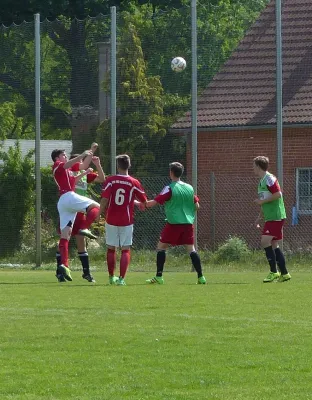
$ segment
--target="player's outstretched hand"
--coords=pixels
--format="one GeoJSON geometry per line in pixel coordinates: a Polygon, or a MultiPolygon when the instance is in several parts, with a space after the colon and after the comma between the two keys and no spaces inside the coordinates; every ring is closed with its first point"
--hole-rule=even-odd
{"type": "Polygon", "coordinates": [[[96,156],[93,156],[92,159],[93,164],[97,166],[101,165],[100,164],[100,158],[96,156]]]}
{"type": "Polygon", "coordinates": [[[91,145],[91,149],[92,153],[96,153],[95,152],[98,148],[98,144],[95,142],[94,141],[91,145]]]}
{"type": "Polygon", "coordinates": [[[90,156],[91,155],[92,157],[93,154],[91,150],[86,150],[82,153],[83,157],[90,156]]]}
{"type": "Polygon", "coordinates": [[[140,211],[145,211],[146,209],[146,203],[143,203],[141,202],[140,201],[139,206],[140,211]]]}

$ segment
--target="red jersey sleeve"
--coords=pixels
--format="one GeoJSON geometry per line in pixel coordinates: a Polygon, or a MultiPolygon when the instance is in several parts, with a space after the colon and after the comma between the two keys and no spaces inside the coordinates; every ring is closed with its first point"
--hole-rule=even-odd
{"type": "Polygon", "coordinates": [[[134,191],[135,196],[135,200],[136,199],[141,202],[145,202],[147,201],[147,197],[141,183],[137,180],[136,180],[134,188],[135,188],[135,193],[134,191]]]}
{"type": "Polygon", "coordinates": [[[269,191],[273,194],[276,193],[281,192],[281,189],[278,181],[276,177],[272,176],[268,176],[266,180],[267,187],[269,191]]]}
{"type": "Polygon", "coordinates": [[[163,189],[154,199],[158,204],[163,205],[166,201],[170,200],[170,199],[172,195],[171,188],[169,186],[165,186],[163,189]]]}
{"type": "Polygon", "coordinates": [[[194,195],[194,203],[199,203],[199,197],[196,195],[194,195]]]}
{"type": "Polygon", "coordinates": [[[87,174],[87,183],[92,183],[97,177],[98,176],[97,173],[93,173],[95,172],[87,174]]]}
{"type": "Polygon", "coordinates": [[[75,172],[81,171],[80,170],[80,163],[75,163],[70,169],[75,172]]]}
{"type": "Polygon", "coordinates": [[[112,183],[111,183],[109,178],[104,181],[101,194],[101,198],[105,198],[109,199],[111,195],[112,191],[112,183]]]}
{"type": "Polygon", "coordinates": [[[63,169],[65,163],[60,161],[56,161],[53,166],[52,169],[54,174],[57,170],[62,169],[63,169]]]}

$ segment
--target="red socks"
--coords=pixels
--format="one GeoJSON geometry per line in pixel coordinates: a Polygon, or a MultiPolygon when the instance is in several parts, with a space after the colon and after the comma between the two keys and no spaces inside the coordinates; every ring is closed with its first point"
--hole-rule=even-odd
{"type": "Polygon", "coordinates": [[[107,249],[107,264],[109,275],[112,276],[114,275],[116,263],[116,251],[112,249],[107,249]]]}
{"type": "Polygon", "coordinates": [[[122,250],[120,261],[120,276],[121,278],[125,278],[126,273],[130,263],[130,250],[128,249],[126,250],[122,250]]]}
{"type": "MultiPolygon", "coordinates": [[[[120,263],[120,277],[124,278],[127,272],[130,262],[130,251],[129,249],[127,250],[122,250],[121,254],[120,263]]],[[[108,249],[107,252],[107,262],[108,272],[110,276],[113,276],[115,272],[116,262],[116,251],[112,249],[108,249]]]]}
{"type": "Polygon", "coordinates": [[[85,221],[81,224],[81,229],[89,229],[89,228],[95,220],[99,213],[99,208],[95,207],[93,208],[87,212],[85,221]]]}
{"type": "Polygon", "coordinates": [[[61,259],[61,264],[66,265],[64,266],[68,267],[68,246],[69,242],[67,239],[63,238],[61,238],[59,242],[59,251],[61,259]]]}

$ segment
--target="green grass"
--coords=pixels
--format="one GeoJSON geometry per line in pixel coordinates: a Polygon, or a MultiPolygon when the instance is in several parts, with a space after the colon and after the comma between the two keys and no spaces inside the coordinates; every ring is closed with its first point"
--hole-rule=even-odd
{"type": "Polygon", "coordinates": [[[189,273],[165,273],[165,286],[145,286],[145,279],[152,277],[150,273],[128,272],[126,287],[111,287],[106,285],[107,277],[103,272],[94,273],[98,284],[92,285],[82,280],[79,272],[73,272],[74,281],[63,284],[57,284],[52,271],[0,270],[1,301],[0,310],[1,331],[0,352],[0,399],[40,400],[59,399],[92,400],[112,399],[155,400],[248,399],[253,400],[312,399],[312,344],[311,340],[312,318],[311,273],[293,273],[293,279],[286,283],[262,284],[264,272],[206,273],[209,283],[205,286],[195,285],[196,275],[189,273]]]}

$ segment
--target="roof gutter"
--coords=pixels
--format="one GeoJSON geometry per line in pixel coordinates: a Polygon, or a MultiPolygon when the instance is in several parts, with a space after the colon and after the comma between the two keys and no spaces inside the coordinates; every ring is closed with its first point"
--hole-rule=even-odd
{"type": "MultiPolygon", "coordinates": [[[[206,127],[202,128],[198,126],[198,132],[208,133],[212,132],[229,131],[235,131],[258,130],[269,130],[276,129],[276,124],[272,125],[255,125],[249,126],[243,125],[245,126],[232,126],[206,127]]],[[[300,123],[298,124],[283,124],[283,128],[312,128],[312,123],[300,123]]],[[[191,134],[191,128],[170,128],[169,131],[170,133],[183,134],[191,134]]]]}

